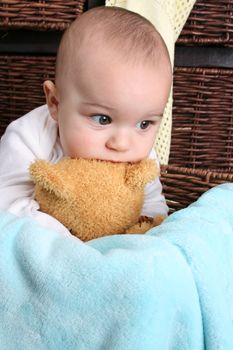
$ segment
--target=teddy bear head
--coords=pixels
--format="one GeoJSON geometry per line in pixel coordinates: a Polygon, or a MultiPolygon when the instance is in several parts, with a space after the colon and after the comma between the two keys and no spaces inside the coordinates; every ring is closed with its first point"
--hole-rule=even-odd
{"type": "Polygon", "coordinates": [[[37,161],[30,166],[30,173],[35,185],[35,197],[40,206],[40,210],[54,217],[70,230],[75,235],[84,241],[111,234],[116,234],[123,233],[131,226],[137,223],[143,203],[145,184],[155,179],[158,174],[158,170],[153,160],[144,160],[134,164],[126,163],[114,163],[106,161],[64,158],[56,164],[41,160],[37,161]]]}

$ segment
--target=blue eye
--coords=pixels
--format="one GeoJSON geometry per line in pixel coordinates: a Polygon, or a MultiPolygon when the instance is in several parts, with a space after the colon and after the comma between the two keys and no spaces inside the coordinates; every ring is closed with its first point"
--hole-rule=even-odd
{"type": "Polygon", "coordinates": [[[111,123],[112,121],[112,120],[109,116],[103,115],[93,115],[95,116],[91,116],[92,120],[93,120],[97,123],[101,125],[107,125],[111,123]]]}
{"type": "Polygon", "coordinates": [[[151,121],[145,120],[139,123],[137,123],[136,127],[141,129],[144,130],[148,128],[152,123],[151,121]]]}

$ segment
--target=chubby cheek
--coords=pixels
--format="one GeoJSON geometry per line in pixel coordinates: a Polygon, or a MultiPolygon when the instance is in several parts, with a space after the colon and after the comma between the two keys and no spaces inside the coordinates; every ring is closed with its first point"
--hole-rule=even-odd
{"type": "Polygon", "coordinates": [[[74,132],[70,132],[67,134],[61,134],[60,137],[62,146],[65,153],[65,155],[69,156],[73,158],[95,158],[98,151],[100,147],[100,145],[97,140],[92,133],[86,132],[88,131],[84,132],[72,131],[74,132]]]}
{"type": "Polygon", "coordinates": [[[138,153],[140,154],[141,158],[142,159],[143,159],[147,158],[149,154],[153,147],[155,141],[155,137],[154,134],[148,135],[149,136],[144,139],[144,142],[141,142],[141,144],[138,144],[138,153]]]}
{"type": "Polygon", "coordinates": [[[135,153],[135,155],[138,155],[138,160],[142,160],[147,158],[148,157],[153,146],[153,144],[151,145],[147,145],[143,144],[145,145],[141,145],[140,149],[139,147],[138,149],[135,153]]]}

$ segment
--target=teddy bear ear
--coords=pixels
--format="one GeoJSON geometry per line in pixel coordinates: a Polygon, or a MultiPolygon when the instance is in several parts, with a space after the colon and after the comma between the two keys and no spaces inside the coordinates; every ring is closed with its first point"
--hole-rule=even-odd
{"type": "Polygon", "coordinates": [[[154,160],[148,159],[146,159],[134,164],[128,164],[127,169],[126,167],[125,181],[128,186],[132,188],[143,188],[145,185],[147,183],[154,180],[158,175],[159,177],[159,170],[154,160]]]}
{"type": "Polygon", "coordinates": [[[59,197],[60,198],[65,198],[66,196],[66,192],[64,184],[64,180],[62,176],[59,176],[59,175],[56,169],[56,165],[43,160],[39,160],[31,164],[31,165],[29,169],[30,174],[35,184],[44,189],[55,194],[55,196],[59,197]]]}

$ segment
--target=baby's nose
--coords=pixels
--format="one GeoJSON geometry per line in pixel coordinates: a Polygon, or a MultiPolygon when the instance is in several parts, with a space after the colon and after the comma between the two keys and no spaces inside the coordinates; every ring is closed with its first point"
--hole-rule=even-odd
{"type": "Polygon", "coordinates": [[[113,150],[119,152],[124,152],[128,150],[130,146],[129,134],[122,132],[117,132],[119,133],[115,133],[109,137],[107,141],[106,146],[108,149],[113,150]]]}

